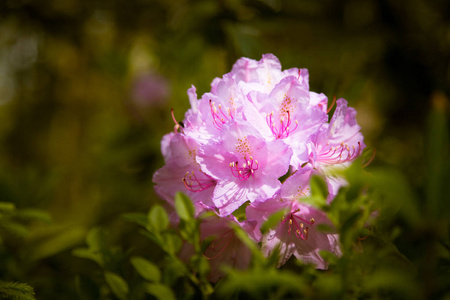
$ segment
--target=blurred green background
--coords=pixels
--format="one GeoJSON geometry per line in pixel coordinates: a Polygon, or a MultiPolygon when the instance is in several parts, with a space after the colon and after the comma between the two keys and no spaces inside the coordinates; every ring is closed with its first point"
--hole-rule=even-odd
{"type": "MultiPolygon", "coordinates": [[[[432,112],[449,116],[448,98],[450,94],[450,6],[448,1],[404,0],[329,0],[317,1],[295,0],[220,0],[214,1],[168,0],[2,0],[0,6],[0,201],[13,203],[16,209],[32,217],[15,216],[18,220],[12,228],[1,228],[3,240],[0,244],[0,280],[29,282],[43,299],[59,293],[71,298],[73,278],[94,266],[71,255],[72,248],[83,245],[88,230],[96,226],[109,227],[111,243],[143,249],[150,245],[142,241],[134,227],[118,217],[125,212],[145,212],[155,203],[160,203],[152,189],[151,174],[163,164],[160,148],[160,137],[174,129],[169,109],[174,108],[177,119],[181,120],[189,106],[186,90],[194,83],[199,95],[209,90],[212,79],[230,71],[234,61],[243,56],[259,60],[264,53],[274,53],[280,60],[284,69],[298,67],[309,69],[311,90],[347,99],[358,111],[357,118],[368,146],[376,149],[375,165],[395,167],[406,176],[417,196],[420,209],[430,166],[426,154],[430,144],[446,138],[446,130],[427,135],[427,126],[432,112]]],[[[405,243],[409,246],[417,234],[412,232],[405,243]]],[[[415,258],[414,251],[405,246],[403,250],[415,258]]],[[[443,163],[449,159],[447,150],[441,158],[443,163]]]]}

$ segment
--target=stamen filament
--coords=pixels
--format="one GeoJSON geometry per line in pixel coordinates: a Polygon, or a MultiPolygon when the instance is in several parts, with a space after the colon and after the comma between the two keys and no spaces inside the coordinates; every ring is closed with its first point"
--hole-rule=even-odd
{"type": "Polygon", "coordinates": [[[225,124],[230,119],[234,119],[231,108],[226,108],[226,114],[222,109],[222,105],[220,104],[218,105],[218,109],[215,105],[215,101],[214,103],[211,99],[209,101],[210,105],[210,109],[213,119],[213,124],[217,129],[221,130],[223,124],[225,124]]]}
{"type": "Polygon", "coordinates": [[[376,152],[376,150],[374,147],[372,155],[369,160],[362,165],[363,169],[364,168],[371,164],[372,161],[374,160],[376,152]]]}
{"type": "Polygon", "coordinates": [[[179,129],[185,126],[183,124],[182,122],[178,122],[175,117],[174,114],[174,110],[175,109],[171,108],[171,115],[174,122],[175,123],[174,130],[175,133],[178,132],[179,129]]]}
{"type": "Polygon", "coordinates": [[[215,185],[216,181],[211,178],[207,175],[201,172],[201,174],[205,175],[206,177],[205,179],[201,179],[196,175],[194,171],[190,172],[192,173],[188,172],[186,173],[182,180],[186,189],[187,189],[192,192],[200,192],[209,188],[214,185],[215,185]]]}
{"type": "Polygon", "coordinates": [[[327,110],[327,113],[329,113],[335,104],[336,102],[336,95],[335,97],[334,95],[333,100],[330,106],[327,110]]]}
{"type": "Polygon", "coordinates": [[[339,146],[327,148],[322,148],[318,155],[318,161],[329,164],[334,164],[343,163],[354,159],[361,154],[361,144],[362,143],[358,142],[358,148],[352,145],[351,149],[348,145],[349,144],[341,143],[339,146]]]}
{"type": "Polygon", "coordinates": [[[281,139],[286,138],[288,137],[290,133],[296,130],[298,126],[298,122],[299,121],[295,120],[295,126],[292,130],[290,127],[292,121],[289,109],[286,111],[287,115],[287,120],[285,120],[285,116],[281,116],[280,119],[280,124],[278,128],[273,120],[274,112],[270,112],[272,113],[266,115],[266,122],[270,128],[272,132],[272,133],[277,139],[281,139]]]}
{"type": "Polygon", "coordinates": [[[287,220],[289,220],[288,229],[288,234],[290,235],[293,228],[296,236],[298,238],[305,240],[308,238],[309,229],[308,225],[312,226],[315,222],[315,218],[312,218],[308,221],[301,217],[295,214],[296,213],[300,211],[299,209],[295,211],[291,213],[290,213],[288,217],[283,217],[281,222],[282,224],[286,223],[287,220]]]}
{"type": "Polygon", "coordinates": [[[252,177],[254,178],[255,171],[258,170],[259,166],[258,161],[254,160],[252,156],[250,156],[250,158],[239,167],[239,162],[231,162],[229,165],[231,171],[233,175],[233,176],[237,177],[240,181],[244,181],[252,177]]]}

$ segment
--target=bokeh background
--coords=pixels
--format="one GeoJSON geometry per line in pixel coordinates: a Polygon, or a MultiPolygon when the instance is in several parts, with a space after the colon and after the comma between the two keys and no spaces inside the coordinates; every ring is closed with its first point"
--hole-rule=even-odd
{"type": "MultiPolygon", "coordinates": [[[[298,67],[309,69],[311,90],[347,99],[358,112],[357,118],[368,146],[376,149],[375,166],[389,166],[398,170],[405,176],[415,192],[421,206],[430,167],[427,154],[429,145],[447,138],[445,130],[428,134],[427,128],[434,112],[448,117],[450,88],[450,4],[444,0],[328,0],[318,1],[296,0],[169,0],[112,0],[2,0],[0,8],[0,202],[12,203],[18,212],[13,223],[0,222],[0,280],[29,282],[41,299],[55,299],[56,295],[66,295],[62,299],[77,299],[75,279],[95,268],[94,264],[72,255],[73,249],[84,244],[87,232],[94,227],[108,228],[110,244],[147,251],[156,257],[159,252],[141,238],[135,227],[121,218],[121,214],[129,212],[145,212],[155,203],[161,203],[154,193],[151,180],[153,172],[164,164],[159,148],[161,137],[172,130],[174,125],[170,113],[172,107],[177,120],[181,120],[189,106],[186,91],[193,83],[199,95],[209,90],[212,79],[230,71],[234,61],[243,56],[259,60],[264,53],[272,53],[279,58],[284,69],[298,67]]],[[[408,257],[418,260],[423,253],[410,247],[425,235],[410,232],[399,246],[408,257]]],[[[449,160],[448,149],[442,157],[442,162],[449,160]]]]}

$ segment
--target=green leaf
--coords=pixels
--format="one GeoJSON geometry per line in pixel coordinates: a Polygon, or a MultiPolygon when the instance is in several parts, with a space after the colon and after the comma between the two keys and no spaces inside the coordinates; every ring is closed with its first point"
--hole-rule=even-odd
{"type": "Polygon", "coordinates": [[[162,239],[161,234],[155,234],[146,230],[140,230],[139,232],[143,235],[148,238],[154,243],[163,249],[164,249],[164,242],[162,239]]]}
{"type": "Polygon", "coordinates": [[[263,235],[264,234],[268,232],[267,231],[273,228],[280,223],[281,220],[284,215],[286,214],[286,210],[281,210],[273,214],[265,221],[261,227],[261,231],[263,235]]]}
{"type": "Polygon", "coordinates": [[[188,222],[180,222],[179,229],[180,234],[183,239],[188,241],[193,244],[197,241],[198,241],[198,223],[194,220],[192,220],[188,222]]]}
{"type": "Polygon", "coordinates": [[[327,199],[328,195],[328,189],[326,184],[323,178],[319,176],[315,175],[313,175],[310,180],[310,185],[311,195],[308,197],[301,198],[301,202],[304,202],[309,204],[317,208],[321,209],[325,209],[328,207],[326,199],[327,199]]]}
{"type": "Polygon", "coordinates": [[[177,259],[173,259],[169,258],[165,263],[165,266],[163,275],[164,277],[163,281],[168,284],[170,285],[174,285],[180,277],[182,277],[186,275],[186,269],[185,271],[186,266],[184,263],[177,259]]]}
{"type": "Polygon", "coordinates": [[[338,258],[335,253],[330,252],[325,250],[321,250],[320,249],[319,254],[323,259],[331,264],[336,264],[338,262],[338,258]]]}
{"type": "Polygon", "coordinates": [[[137,224],[146,228],[147,228],[149,224],[149,220],[148,216],[142,213],[127,213],[122,215],[122,217],[128,221],[133,222],[137,224]]]}
{"type": "Polygon", "coordinates": [[[205,278],[209,273],[210,271],[210,265],[208,259],[207,259],[202,255],[195,255],[191,258],[191,262],[194,267],[194,268],[199,274],[205,278]]]}
{"type": "Polygon", "coordinates": [[[34,209],[25,209],[17,212],[17,217],[23,220],[34,220],[49,223],[52,221],[50,214],[42,210],[34,209]]]}
{"type": "Polygon", "coordinates": [[[324,179],[319,176],[315,175],[314,174],[311,178],[310,183],[311,194],[313,197],[317,197],[320,199],[325,200],[328,196],[328,189],[327,185],[324,180],[324,179]]]}
{"type": "Polygon", "coordinates": [[[172,290],[167,286],[162,284],[158,284],[154,283],[156,284],[147,284],[145,287],[145,291],[150,294],[154,296],[158,299],[165,300],[174,300],[176,299],[174,294],[172,290]]]}
{"type": "Polygon", "coordinates": [[[255,268],[245,271],[236,271],[229,267],[224,269],[228,271],[228,275],[217,289],[218,295],[222,298],[228,298],[234,294],[241,291],[246,292],[256,298],[267,299],[268,294],[278,289],[279,293],[275,299],[302,299],[298,295],[305,291],[308,287],[301,277],[294,273],[288,270],[280,271],[274,268],[268,269],[261,269],[255,268]],[[295,293],[293,294],[298,296],[294,298],[291,293],[290,297],[283,297],[283,293],[289,292],[295,293]]]}
{"type": "Polygon", "coordinates": [[[248,235],[242,228],[237,225],[233,224],[230,224],[232,227],[235,233],[236,237],[238,237],[240,241],[246,245],[252,253],[254,258],[256,262],[262,263],[266,260],[265,259],[261,252],[259,247],[248,235]]]}
{"type": "Polygon", "coordinates": [[[13,203],[7,202],[0,202],[0,211],[10,212],[15,210],[15,205],[13,203]]]}
{"type": "Polygon", "coordinates": [[[251,202],[247,201],[243,204],[237,209],[232,213],[239,221],[242,221],[246,219],[246,208],[250,203],[251,202]]]}
{"type": "Polygon", "coordinates": [[[16,222],[10,221],[4,222],[3,219],[0,225],[0,229],[3,231],[15,236],[16,237],[25,238],[29,233],[29,228],[26,226],[22,224],[16,222]]]}
{"type": "Polygon", "coordinates": [[[135,256],[130,258],[130,260],[132,264],[138,273],[145,279],[150,281],[159,282],[161,278],[160,270],[155,265],[144,258],[139,256],[135,256]]]}
{"type": "Polygon", "coordinates": [[[105,265],[104,264],[102,256],[100,253],[96,253],[91,250],[92,249],[84,248],[76,248],[72,250],[72,255],[82,258],[93,260],[101,266],[105,265]]]}
{"type": "Polygon", "coordinates": [[[54,255],[72,249],[84,241],[86,238],[87,231],[85,227],[79,226],[65,226],[59,228],[50,234],[49,234],[47,238],[43,239],[38,243],[35,243],[30,250],[33,252],[29,253],[33,260],[37,260],[54,255]]]}
{"type": "Polygon", "coordinates": [[[178,192],[175,196],[175,208],[177,213],[182,220],[189,221],[193,219],[194,218],[195,210],[192,202],[189,197],[184,194],[180,192],[178,192]]]}
{"type": "Polygon", "coordinates": [[[114,294],[120,299],[126,299],[128,294],[129,290],[128,286],[124,279],[118,275],[112,272],[106,271],[104,274],[106,282],[107,282],[111,289],[114,294]]]}
{"type": "Polygon", "coordinates": [[[182,241],[179,237],[179,236],[174,233],[170,232],[168,232],[161,236],[161,243],[164,248],[163,249],[167,252],[174,255],[180,250],[182,245],[182,241]]]}
{"type": "Polygon", "coordinates": [[[90,249],[90,250],[95,251],[100,251],[104,249],[106,244],[106,232],[101,228],[94,228],[90,230],[89,231],[86,237],[86,242],[90,249]]]}
{"type": "Polygon", "coordinates": [[[33,300],[35,299],[34,294],[35,296],[35,293],[32,287],[25,283],[17,282],[10,282],[0,281],[0,298],[3,299],[26,300],[33,300]]]}
{"type": "Polygon", "coordinates": [[[154,205],[152,209],[150,211],[148,216],[148,220],[150,225],[152,229],[157,231],[159,232],[164,230],[168,228],[169,223],[169,219],[167,214],[165,210],[159,205],[154,205]]]}

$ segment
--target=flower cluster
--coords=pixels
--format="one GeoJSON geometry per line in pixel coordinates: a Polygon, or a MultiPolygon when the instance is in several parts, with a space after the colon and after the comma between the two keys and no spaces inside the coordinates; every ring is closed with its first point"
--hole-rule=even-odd
{"type": "MultiPolygon", "coordinates": [[[[333,169],[346,167],[361,154],[365,146],[360,128],[355,119],[356,111],[347,105],[347,100],[337,99],[334,114],[329,122],[328,115],[329,109],[327,96],[309,91],[309,76],[307,70],[294,68],[282,71],[280,62],[274,55],[266,54],[258,61],[246,58],[239,59],[234,65],[231,72],[213,80],[210,91],[198,99],[194,85],[187,91],[191,106],[182,122],[176,122],[175,131],[164,136],[161,146],[166,164],[154,174],[155,191],[172,206],[175,193],[180,191],[186,193],[193,201],[198,215],[205,211],[212,211],[216,216],[202,221],[201,232],[203,239],[212,234],[217,237],[204,254],[215,265],[224,262],[242,268],[249,262],[249,254],[234,235],[231,224],[239,226],[256,242],[261,244],[261,250],[268,256],[276,250],[280,257],[279,265],[283,264],[293,255],[302,261],[315,264],[319,268],[324,269],[328,266],[319,254],[319,250],[326,250],[339,255],[340,251],[337,234],[318,230],[317,226],[321,223],[333,228],[325,213],[301,200],[310,195],[309,185],[312,174],[322,176],[327,182],[329,193],[327,201],[331,202],[345,181],[334,174],[333,169]],[[259,229],[272,214],[281,210],[285,212],[278,225],[264,234],[259,229]],[[239,220],[232,214],[245,204],[246,220],[239,220]]],[[[217,281],[217,274],[211,277],[217,281]]]]}

